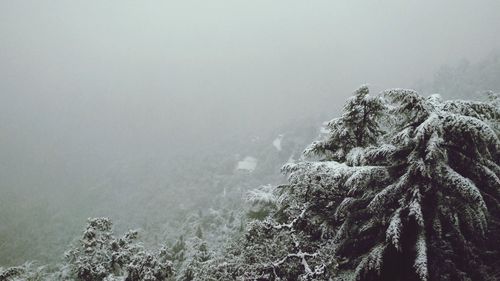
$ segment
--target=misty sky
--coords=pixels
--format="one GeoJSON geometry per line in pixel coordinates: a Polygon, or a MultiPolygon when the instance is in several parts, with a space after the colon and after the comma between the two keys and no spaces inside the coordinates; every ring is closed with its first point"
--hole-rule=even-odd
{"type": "Polygon", "coordinates": [[[339,109],[344,99],[360,84],[369,83],[376,92],[388,87],[410,87],[419,79],[429,79],[442,64],[453,64],[464,58],[475,61],[500,48],[500,0],[465,1],[461,0],[431,1],[379,0],[359,1],[269,1],[124,1],[78,1],[2,0],[0,8],[0,188],[72,184],[116,160],[131,154],[151,154],[195,147],[240,133],[271,129],[282,122],[321,111],[339,109]]]}

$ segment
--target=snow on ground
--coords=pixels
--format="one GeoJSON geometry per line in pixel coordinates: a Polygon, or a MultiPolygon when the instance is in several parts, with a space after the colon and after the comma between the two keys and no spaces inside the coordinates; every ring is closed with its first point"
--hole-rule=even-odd
{"type": "Polygon", "coordinates": [[[244,170],[250,172],[254,171],[257,165],[257,161],[258,162],[256,158],[250,156],[246,156],[243,160],[239,161],[236,168],[238,170],[244,170]]]}
{"type": "Polygon", "coordinates": [[[283,135],[278,135],[278,137],[272,142],[274,143],[272,143],[275,148],[279,151],[283,150],[282,149],[281,145],[281,141],[283,137],[283,135]]]}

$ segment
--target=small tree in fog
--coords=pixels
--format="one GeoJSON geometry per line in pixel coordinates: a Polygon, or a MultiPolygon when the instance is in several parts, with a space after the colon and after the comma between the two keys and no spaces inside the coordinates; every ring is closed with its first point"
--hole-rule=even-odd
{"type": "Polygon", "coordinates": [[[112,224],[110,220],[106,218],[94,218],[89,220],[87,227],[78,245],[70,250],[66,253],[67,265],[71,277],[84,281],[95,281],[109,279],[115,277],[124,277],[126,281],[137,281],[141,280],[154,281],[165,280],[173,274],[171,262],[168,258],[169,254],[163,248],[156,254],[149,253],[139,244],[136,241],[138,235],[137,231],[130,231],[120,238],[114,238],[112,230],[112,224]]]}
{"type": "Polygon", "coordinates": [[[212,254],[209,250],[206,241],[197,237],[193,237],[187,241],[187,253],[186,258],[182,264],[176,278],[179,281],[206,280],[204,275],[202,271],[203,269],[204,263],[208,262],[212,258],[212,254]]]}

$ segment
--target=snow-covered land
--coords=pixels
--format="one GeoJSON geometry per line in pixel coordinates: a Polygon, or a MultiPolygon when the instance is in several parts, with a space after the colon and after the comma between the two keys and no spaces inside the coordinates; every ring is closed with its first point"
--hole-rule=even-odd
{"type": "Polygon", "coordinates": [[[241,170],[249,172],[253,172],[257,166],[258,160],[255,158],[251,156],[246,156],[244,159],[238,162],[236,168],[237,170],[241,170]]]}
{"type": "Polygon", "coordinates": [[[284,135],[279,135],[275,140],[274,138],[272,145],[273,143],[273,145],[276,149],[277,151],[281,151],[282,149],[281,144],[283,136],[284,135]]]}

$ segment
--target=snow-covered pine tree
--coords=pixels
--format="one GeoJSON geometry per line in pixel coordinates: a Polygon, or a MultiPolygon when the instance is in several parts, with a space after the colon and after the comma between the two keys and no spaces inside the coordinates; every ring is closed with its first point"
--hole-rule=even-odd
{"type": "Polygon", "coordinates": [[[41,266],[34,262],[27,262],[22,265],[8,268],[4,269],[0,266],[0,281],[36,281],[41,280],[55,280],[48,270],[47,266],[41,266]]]}
{"type": "MultiPolygon", "coordinates": [[[[493,250],[498,238],[497,230],[500,217],[498,211],[500,196],[499,142],[498,135],[490,124],[498,124],[500,116],[498,106],[480,102],[458,101],[443,101],[437,96],[424,98],[412,90],[394,89],[383,93],[392,122],[371,146],[356,148],[341,153],[355,155],[355,161],[349,161],[349,156],[343,164],[332,162],[305,162],[285,167],[290,176],[289,188],[298,200],[303,197],[300,193],[309,192],[308,207],[305,218],[313,218],[324,224],[333,236],[333,248],[339,262],[339,273],[353,274],[357,280],[464,280],[488,280],[493,268],[487,259],[499,254],[493,250]]],[[[338,130],[332,130],[333,135],[337,134],[338,130]]]]}
{"type": "Polygon", "coordinates": [[[151,253],[144,249],[141,244],[136,242],[138,235],[137,231],[130,231],[120,238],[115,238],[113,234],[111,221],[107,218],[90,218],[86,229],[78,244],[66,253],[66,264],[58,274],[52,274],[55,278],[63,280],[77,280],[88,281],[111,280],[140,281],[157,281],[166,280],[173,275],[172,263],[168,252],[163,248],[157,253],[151,253]]]}
{"type": "Polygon", "coordinates": [[[382,98],[370,96],[368,87],[364,85],[355,91],[353,96],[347,100],[343,108],[343,113],[341,117],[333,119],[327,123],[327,128],[330,132],[328,138],[318,141],[313,142],[304,152],[305,156],[317,155],[322,157],[326,160],[332,160],[341,162],[345,161],[349,153],[355,148],[360,148],[377,143],[379,137],[382,133],[378,121],[383,116],[384,104],[382,98]]]}
{"type": "Polygon", "coordinates": [[[500,117],[499,104],[468,101],[444,101],[435,95],[425,99],[413,90],[397,89],[385,91],[380,97],[369,98],[367,88],[362,87],[346,105],[342,117],[330,122],[330,135],[327,139],[314,143],[306,150],[306,154],[318,154],[324,160],[288,164],[282,169],[288,174],[289,184],[276,188],[276,208],[266,220],[251,223],[243,240],[230,254],[244,264],[246,269],[251,269],[265,279],[308,280],[439,280],[494,280],[498,278],[500,229],[500,181],[498,124],[500,117]],[[361,104],[373,104],[373,110],[367,109],[361,104]]]}
{"type": "Polygon", "coordinates": [[[172,253],[172,260],[176,263],[182,263],[185,259],[185,255],[186,247],[184,239],[185,238],[181,235],[177,241],[174,244],[171,249],[172,253]]]}
{"type": "Polygon", "coordinates": [[[79,243],[79,245],[66,252],[66,257],[71,276],[80,280],[102,280],[113,272],[114,268],[114,260],[111,254],[111,245],[114,238],[112,232],[112,224],[110,220],[106,218],[89,218],[87,226],[79,243]]]}
{"type": "Polygon", "coordinates": [[[211,259],[212,255],[211,251],[208,248],[206,241],[196,236],[191,239],[187,241],[187,255],[186,259],[183,263],[176,277],[177,281],[207,280],[203,273],[203,265],[211,259]]]}

